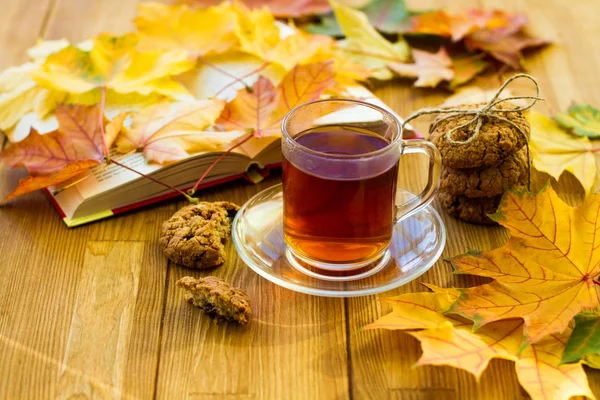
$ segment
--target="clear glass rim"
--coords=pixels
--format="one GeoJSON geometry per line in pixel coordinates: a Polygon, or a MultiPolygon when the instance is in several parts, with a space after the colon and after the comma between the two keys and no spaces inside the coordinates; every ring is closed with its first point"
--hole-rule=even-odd
{"type": "Polygon", "coordinates": [[[295,107],[286,114],[282,121],[281,127],[284,138],[290,140],[303,151],[314,155],[331,159],[359,159],[368,158],[388,152],[397,144],[403,142],[402,134],[403,128],[398,118],[391,112],[381,107],[364,101],[349,99],[322,99],[304,103],[295,107]],[[382,148],[371,152],[353,155],[335,154],[326,153],[311,149],[297,142],[287,131],[286,126],[289,119],[292,115],[301,109],[315,104],[327,102],[338,102],[358,105],[367,107],[377,111],[391,119],[396,126],[398,132],[395,138],[382,148]]]}

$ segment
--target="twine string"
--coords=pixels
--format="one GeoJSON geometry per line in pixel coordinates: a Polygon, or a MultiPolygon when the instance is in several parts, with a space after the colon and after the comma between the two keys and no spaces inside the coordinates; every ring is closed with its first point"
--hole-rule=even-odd
{"type": "Polygon", "coordinates": [[[534,106],[537,101],[544,99],[540,97],[540,89],[536,79],[527,74],[518,74],[511,77],[504,82],[489,101],[484,105],[477,109],[455,108],[425,108],[417,111],[408,116],[402,124],[403,128],[410,121],[424,115],[437,114],[448,114],[443,117],[439,118],[430,126],[429,133],[433,132],[441,122],[455,119],[464,116],[474,116],[470,120],[449,130],[444,136],[447,142],[452,145],[458,146],[467,144],[478,138],[482,126],[485,121],[494,119],[510,125],[523,137],[527,152],[527,170],[528,174],[527,183],[528,190],[530,190],[531,178],[531,160],[530,151],[527,134],[522,128],[513,122],[499,114],[509,112],[519,112],[527,110],[534,106]],[[499,98],[507,86],[517,79],[527,79],[534,85],[536,92],[535,96],[509,96],[502,98],[499,98]],[[496,108],[496,106],[504,102],[509,102],[515,100],[531,100],[531,102],[522,106],[518,106],[509,110],[496,108]],[[465,140],[456,140],[451,136],[455,132],[464,129],[469,133],[469,127],[473,127],[468,136],[465,140]]]}

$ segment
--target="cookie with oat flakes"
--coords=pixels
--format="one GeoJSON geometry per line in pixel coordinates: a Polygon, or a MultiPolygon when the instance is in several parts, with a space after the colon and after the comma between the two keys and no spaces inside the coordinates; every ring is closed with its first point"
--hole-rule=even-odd
{"type": "MultiPolygon", "coordinates": [[[[478,137],[471,142],[457,145],[448,142],[445,136],[447,132],[473,119],[472,115],[459,116],[436,124],[432,124],[429,140],[434,143],[442,155],[442,161],[444,166],[458,169],[488,167],[497,165],[511,155],[525,146],[530,134],[530,125],[521,112],[513,111],[516,107],[507,103],[499,103],[494,108],[504,111],[495,114],[501,117],[505,118],[517,126],[524,132],[526,137],[517,129],[509,123],[493,118],[482,116],[483,122],[478,137]]],[[[458,141],[464,141],[472,135],[473,124],[467,128],[463,128],[452,133],[451,138],[458,141]]],[[[484,104],[459,106],[461,108],[472,109],[481,108],[484,104]]]]}
{"type": "Polygon", "coordinates": [[[525,147],[519,151],[511,155],[497,166],[484,168],[454,169],[447,167],[442,168],[440,183],[440,190],[453,195],[464,195],[470,198],[492,197],[504,193],[505,189],[517,186],[525,186],[528,175],[527,158],[527,153],[525,147]]]}
{"type": "Polygon", "coordinates": [[[222,264],[225,260],[226,256],[224,245],[231,232],[231,221],[240,207],[230,202],[200,202],[199,204],[189,205],[179,210],[168,220],[163,223],[159,241],[167,258],[176,263],[191,268],[205,269],[215,267],[222,264]]]}
{"type": "Polygon", "coordinates": [[[495,213],[501,201],[502,195],[492,197],[474,198],[469,198],[463,195],[456,196],[443,192],[439,192],[437,196],[442,206],[448,214],[468,222],[486,225],[493,225],[498,224],[486,215],[495,213]]]}
{"type": "Polygon", "coordinates": [[[223,320],[232,321],[242,324],[246,324],[250,321],[252,314],[249,297],[242,291],[232,286],[222,279],[212,276],[196,279],[190,276],[186,276],[177,281],[177,286],[185,290],[185,297],[188,302],[201,309],[218,323],[223,320]]]}

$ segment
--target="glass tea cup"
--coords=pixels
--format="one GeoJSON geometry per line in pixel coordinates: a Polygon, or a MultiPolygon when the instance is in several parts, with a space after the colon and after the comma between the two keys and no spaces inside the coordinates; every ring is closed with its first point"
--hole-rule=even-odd
{"type": "Polygon", "coordinates": [[[423,140],[402,140],[402,126],[393,114],[378,106],[361,101],[336,99],[315,101],[301,105],[290,111],[282,121],[284,236],[291,263],[299,261],[310,266],[332,271],[342,271],[362,268],[384,258],[391,241],[394,225],[401,219],[408,217],[429,204],[439,187],[441,156],[435,145],[423,140]],[[428,180],[422,193],[399,206],[395,202],[400,156],[410,153],[424,153],[429,157],[428,180]]]}

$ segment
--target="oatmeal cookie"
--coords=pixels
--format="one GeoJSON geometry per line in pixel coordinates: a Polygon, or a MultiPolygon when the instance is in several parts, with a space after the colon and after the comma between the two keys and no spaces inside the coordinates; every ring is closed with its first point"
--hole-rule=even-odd
{"type": "Polygon", "coordinates": [[[250,321],[252,313],[249,298],[246,293],[232,286],[222,279],[212,276],[197,279],[187,276],[177,281],[177,286],[185,290],[185,298],[188,302],[201,309],[218,323],[223,320],[236,322],[240,324],[246,324],[250,321]]]}
{"type": "Polygon", "coordinates": [[[502,195],[492,197],[474,198],[469,198],[463,195],[456,196],[443,192],[438,192],[438,198],[442,206],[448,214],[468,222],[487,225],[493,225],[497,224],[486,215],[495,213],[501,201],[502,195]]]}
{"type": "Polygon", "coordinates": [[[224,245],[231,231],[231,220],[235,214],[239,210],[239,206],[228,202],[200,202],[202,203],[187,206],[179,210],[168,220],[163,223],[159,241],[167,258],[176,263],[191,268],[205,269],[221,265],[225,260],[226,255],[224,245]]]}
{"type": "Polygon", "coordinates": [[[492,197],[503,193],[507,187],[520,186],[525,185],[527,178],[527,153],[525,147],[519,151],[511,155],[505,160],[497,166],[480,169],[476,168],[462,169],[454,169],[443,166],[442,171],[440,185],[440,190],[453,195],[464,195],[470,198],[492,197]]]}
{"type": "MultiPolygon", "coordinates": [[[[452,168],[474,168],[494,166],[499,164],[510,155],[519,150],[526,144],[526,140],[516,128],[502,121],[496,119],[484,118],[478,138],[467,144],[459,145],[453,145],[446,140],[445,134],[453,128],[463,124],[472,119],[472,115],[462,116],[439,123],[431,133],[429,140],[434,143],[441,153],[444,166],[452,168]]],[[[495,107],[507,111],[496,114],[509,120],[521,128],[529,139],[530,125],[521,112],[509,112],[516,107],[510,104],[502,103],[495,107]]],[[[452,134],[453,140],[465,141],[472,133],[470,129],[461,129],[452,134]]],[[[461,108],[480,108],[483,104],[461,106],[461,108]]]]}

